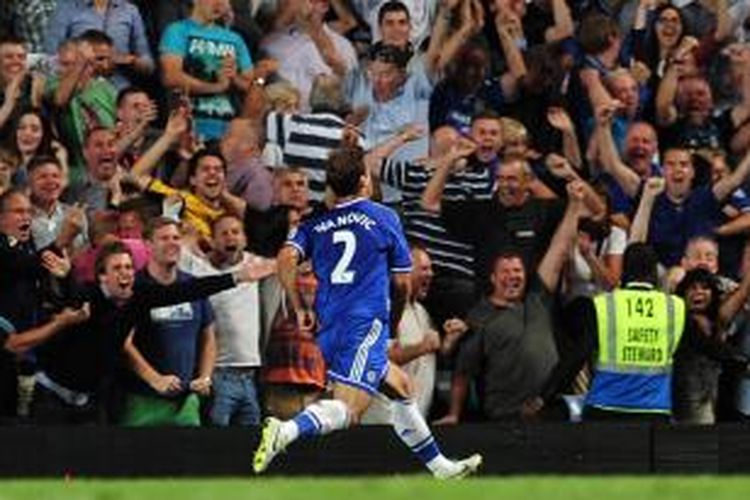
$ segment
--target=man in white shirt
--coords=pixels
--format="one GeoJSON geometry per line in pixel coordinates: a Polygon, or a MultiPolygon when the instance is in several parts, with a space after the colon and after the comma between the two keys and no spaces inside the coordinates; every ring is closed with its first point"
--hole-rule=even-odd
{"type": "Polygon", "coordinates": [[[319,75],[335,75],[342,78],[358,65],[356,53],[351,43],[328,26],[323,19],[329,7],[329,0],[294,0],[287,3],[289,9],[294,9],[294,22],[289,26],[281,28],[264,39],[261,45],[269,56],[279,61],[278,74],[293,84],[301,93],[300,105],[303,112],[309,111],[309,95],[314,79],[319,75]]]}
{"type": "MultiPolygon", "coordinates": [[[[211,296],[210,301],[214,310],[217,342],[217,359],[212,382],[213,400],[209,416],[212,424],[219,426],[238,425],[249,426],[258,425],[260,421],[260,409],[257,396],[256,383],[257,372],[261,365],[260,342],[263,323],[262,319],[259,281],[240,284],[236,287],[211,296]]],[[[230,272],[248,263],[256,266],[258,280],[275,273],[275,261],[263,258],[245,251],[247,243],[241,219],[231,215],[223,215],[212,224],[213,248],[207,260],[185,250],[181,254],[180,269],[195,276],[206,276],[230,272]]]]}

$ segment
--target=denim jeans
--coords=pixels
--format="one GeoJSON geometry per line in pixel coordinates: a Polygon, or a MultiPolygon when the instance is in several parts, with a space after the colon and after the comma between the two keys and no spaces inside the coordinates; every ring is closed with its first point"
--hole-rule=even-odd
{"type": "Polygon", "coordinates": [[[257,370],[249,368],[217,367],[214,372],[212,381],[213,401],[209,415],[212,424],[218,426],[238,425],[243,426],[254,426],[260,423],[260,408],[258,402],[255,380],[257,370]]]}

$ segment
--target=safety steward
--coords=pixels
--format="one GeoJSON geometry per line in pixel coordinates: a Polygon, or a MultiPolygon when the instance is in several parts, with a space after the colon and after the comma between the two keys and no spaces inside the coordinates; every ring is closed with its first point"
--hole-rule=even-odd
{"type": "Polygon", "coordinates": [[[749,359],[736,349],[703,334],[698,324],[687,312],[683,298],[657,290],[657,256],[651,247],[643,243],[633,243],[626,249],[623,261],[623,287],[590,299],[579,300],[572,306],[576,309],[566,316],[574,319],[568,329],[574,337],[566,339],[566,347],[561,350],[561,361],[551,375],[540,396],[527,400],[522,411],[525,417],[537,416],[543,407],[553,408],[559,394],[568,390],[580,377],[583,369],[589,362],[592,380],[584,401],[583,420],[602,420],[607,419],[630,420],[670,421],[672,412],[672,368],[675,353],[684,348],[699,351],[735,369],[747,371],[749,359]]]}

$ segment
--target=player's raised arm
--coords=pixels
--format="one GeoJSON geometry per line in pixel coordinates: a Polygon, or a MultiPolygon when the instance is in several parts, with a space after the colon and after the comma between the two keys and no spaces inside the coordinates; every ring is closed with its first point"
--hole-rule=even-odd
{"type": "Polygon", "coordinates": [[[315,323],[314,319],[313,312],[304,306],[296,285],[297,279],[298,267],[301,255],[299,250],[291,244],[286,244],[280,251],[277,257],[278,274],[279,279],[292,306],[297,319],[298,327],[303,331],[308,331],[312,329],[315,323]]]}

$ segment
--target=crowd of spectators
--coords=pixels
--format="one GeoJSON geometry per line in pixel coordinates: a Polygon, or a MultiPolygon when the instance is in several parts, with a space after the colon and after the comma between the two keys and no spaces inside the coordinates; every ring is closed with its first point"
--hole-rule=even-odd
{"type": "MultiPolygon", "coordinates": [[[[591,359],[582,359],[570,377],[559,368],[572,352],[589,354],[579,335],[581,302],[623,285],[623,256],[629,243],[648,244],[658,257],[660,287],[688,298],[688,315],[715,349],[685,349],[675,358],[673,419],[699,424],[750,418],[750,376],[718,351],[750,355],[750,196],[750,3],[744,0],[4,0],[0,6],[0,422],[144,425],[257,425],[264,414],[288,417],[325,392],[325,365],[312,336],[300,331],[276,275],[275,258],[291,228],[327,209],[326,160],[339,147],[362,147],[377,199],[397,210],[413,249],[412,294],[389,347],[389,358],[413,375],[420,412],[442,425],[467,420],[576,419],[576,402],[591,384],[591,359]],[[700,291],[712,307],[692,307],[700,291]],[[532,403],[541,394],[547,399],[543,412],[532,403]]],[[[317,289],[314,269],[303,262],[298,285],[310,305],[317,289]]],[[[364,422],[387,422],[388,408],[374,403],[364,422]]]]}

